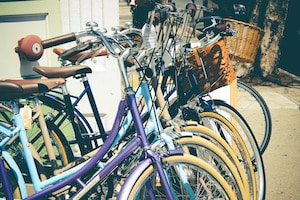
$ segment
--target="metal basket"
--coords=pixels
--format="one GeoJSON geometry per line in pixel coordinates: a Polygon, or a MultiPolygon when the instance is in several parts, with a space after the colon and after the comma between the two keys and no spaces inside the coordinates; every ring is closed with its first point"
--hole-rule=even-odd
{"type": "Polygon", "coordinates": [[[234,56],[235,57],[239,60],[243,62],[253,63],[255,60],[256,55],[262,39],[264,32],[262,29],[252,24],[246,23],[241,21],[225,18],[221,20],[224,20],[228,25],[229,23],[230,27],[237,30],[237,36],[226,36],[225,38],[225,42],[227,50],[229,54],[234,56]]]}

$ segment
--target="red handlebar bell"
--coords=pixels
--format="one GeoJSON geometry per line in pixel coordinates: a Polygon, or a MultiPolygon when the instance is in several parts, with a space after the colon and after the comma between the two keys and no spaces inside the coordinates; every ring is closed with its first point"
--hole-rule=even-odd
{"type": "Polygon", "coordinates": [[[36,35],[29,35],[25,37],[18,40],[18,47],[16,48],[16,52],[25,59],[31,61],[35,61],[39,59],[43,54],[44,50],[42,45],[42,41],[40,37],[36,35]]]}

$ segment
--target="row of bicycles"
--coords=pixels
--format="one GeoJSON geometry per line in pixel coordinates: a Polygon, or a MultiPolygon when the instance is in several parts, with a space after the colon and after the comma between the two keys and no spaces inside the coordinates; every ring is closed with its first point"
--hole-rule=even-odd
{"type": "MultiPolygon", "coordinates": [[[[71,33],[44,40],[35,35],[28,35],[20,40],[16,49],[22,59],[37,60],[43,55],[44,49],[52,48],[61,63],[59,67],[34,66],[33,70],[43,78],[36,79],[16,80],[0,80],[0,139],[0,197],[6,199],[172,199],[265,199],[266,183],[262,155],[269,141],[257,142],[256,134],[243,116],[237,109],[223,101],[211,97],[209,92],[235,81],[236,77],[224,44],[224,36],[234,35],[235,31],[225,24],[220,17],[199,17],[203,8],[190,3],[183,9],[175,9],[167,5],[157,4],[149,16],[149,20],[142,30],[133,28],[130,24],[124,30],[114,26],[112,33],[98,28],[95,22],[88,22],[84,31],[71,33]],[[102,83],[99,79],[99,85],[90,85],[88,76],[93,70],[82,63],[100,56],[110,56],[117,60],[117,66],[120,72],[124,94],[118,105],[110,105],[118,108],[111,130],[106,130],[92,90],[98,87],[108,87],[110,83],[102,83]],[[93,126],[77,105],[86,97],[98,127],[93,126]],[[67,82],[71,78],[82,82],[82,91],[77,96],[69,92],[67,82]],[[63,49],[58,46],[67,43],[73,44],[69,49],[63,49]],[[217,68],[217,77],[212,79],[210,73],[217,68]],[[196,40],[199,45],[191,48],[191,40],[196,40]]],[[[241,82],[237,86],[247,88],[258,94],[254,89],[241,82]]],[[[268,141],[270,134],[258,133],[265,136],[268,141]]]]}

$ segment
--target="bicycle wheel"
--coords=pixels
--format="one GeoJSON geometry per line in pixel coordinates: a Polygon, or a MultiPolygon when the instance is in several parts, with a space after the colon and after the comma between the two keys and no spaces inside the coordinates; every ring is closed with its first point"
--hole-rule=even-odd
{"type": "MultiPolygon", "coordinates": [[[[80,150],[77,143],[74,130],[71,122],[69,117],[67,113],[65,104],[61,101],[51,97],[45,96],[39,96],[39,99],[42,103],[43,112],[45,116],[46,121],[49,121],[56,125],[61,132],[62,132],[69,144],[72,148],[73,153],[76,154],[81,155],[80,150]]],[[[84,147],[87,152],[91,151],[93,148],[93,140],[98,139],[91,136],[92,129],[88,122],[81,113],[75,113],[75,117],[76,123],[81,134],[81,136],[85,144],[84,147]]]]}
{"type": "MultiPolygon", "coordinates": [[[[179,199],[211,199],[215,198],[224,199],[237,199],[236,195],[223,177],[212,167],[201,159],[191,155],[183,154],[185,155],[174,155],[163,158],[164,169],[169,181],[172,191],[177,197],[179,199]],[[185,173],[184,175],[187,179],[187,184],[191,186],[192,191],[185,190],[185,187],[179,177],[178,168],[183,169],[185,173]]],[[[138,172],[139,168],[137,167],[126,180],[118,196],[118,199],[149,199],[150,197],[157,199],[166,199],[165,192],[160,182],[155,166],[152,164],[146,167],[141,171],[138,172]]]]}
{"type": "MultiPolygon", "coordinates": [[[[41,161],[48,177],[53,175],[52,170],[67,165],[70,161],[74,160],[73,153],[66,139],[63,134],[55,124],[49,121],[46,121],[47,131],[50,137],[53,151],[56,160],[50,161],[48,154],[42,134],[40,124],[37,117],[33,117],[31,123],[31,127],[26,129],[26,133],[32,147],[34,151],[37,155],[41,161]]],[[[19,164],[26,164],[22,160],[22,150],[18,150],[23,148],[22,147],[18,140],[14,140],[7,148],[7,149],[12,151],[14,155],[19,157],[19,164]]],[[[12,114],[9,110],[1,112],[1,119],[10,119],[12,114]]],[[[9,124],[13,124],[13,122],[5,120],[9,124]]],[[[33,111],[33,116],[35,116],[35,114],[33,111]]],[[[26,168],[21,167],[22,170],[26,168]]]]}
{"type": "MultiPolygon", "coordinates": [[[[175,143],[179,144],[179,145],[185,152],[200,158],[207,162],[219,172],[232,187],[236,191],[238,191],[238,188],[245,188],[245,194],[248,195],[247,198],[250,199],[250,191],[248,182],[245,171],[243,170],[241,165],[234,154],[231,150],[229,146],[223,147],[222,149],[217,147],[214,143],[202,137],[197,136],[187,136],[176,139],[175,143]],[[226,148],[226,151],[222,150],[226,148]]],[[[252,192],[251,196],[253,197],[254,195],[252,192]]]]}
{"type": "MultiPolygon", "coordinates": [[[[239,112],[233,107],[225,102],[221,100],[212,100],[207,102],[212,105],[214,111],[228,120],[234,127],[238,132],[241,136],[245,143],[249,147],[249,151],[251,147],[256,149],[255,147],[256,145],[259,150],[260,154],[261,154],[259,147],[257,143],[255,135],[253,133],[251,128],[247,122],[239,112]]],[[[250,151],[251,156],[252,156],[252,160],[254,160],[253,154],[254,153],[250,151]]]]}
{"type": "Polygon", "coordinates": [[[54,164],[53,161],[50,161],[46,148],[38,122],[34,123],[33,122],[32,128],[26,131],[28,139],[32,144],[32,145],[38,153],[41,158],[44,165],[49,171],[47,176],[49,176],[53,175],[52,173],[51,166],[55,166],[55,168],[59,168],[64,166],[74,160],[74,155],[72,150],[67,140],[64,135],[56,125],[50,121],[46,121],[48,132],[50,136],[52,144],[52,147],[54,151],[56,160],[54,164]]]}
{"type": "Polygon", "coordinates": [[[258,199],[264,199],[265,195],[265,173],[263,161],[253,134],[239,131],[237,131],[233,125],[227,119],[220,115],[216,113],[212,112],[203,112],[199,114],[203,123],[207,126],[220,133],[224,134],[226,140],[226,134],[230,136],[227,140],[230,143],[234,142],[232,146],[234,149],[238,149],[248,154],[247,156],[248,162],[252,164],[255,171],[255,176],[253,176],[256,180],[257,185],[258,199]],[[250,157],[250,162],[248,161],[250,157]]]}
{"type": "Polygon", "coordinates": [[[242,170],[241,172],[245,174],[248,183],[251,196],[255,199],[256,199],[257,187],[257,181],[256,181],[254,169],[249,154],[243,151],[243,149],[236,148],[232,148],[220,135],[208,128],[204,126],[191,124],[186,126],[182,128],[183,131],[190,132],[195,135],[206,139],[210,141],[218,147],[222,152],[226,153],[227,157],[231,159],[233,163],[240,163],[242,170]],[[232,152],[229,155],[228,152],[232,152]]]}
{"type": "Polygon", "coordinates": [[[239,80],[238,79],[237,84],[238,105],[237,109],[246,120],[249,124],[254,134],[260,149],[261,154],[263,154],[267,147],[269,143],[271,137],[272,129],[272,124],[271,115],[268,107],[265,101],[261,95],[251,86],[239,80]]]}

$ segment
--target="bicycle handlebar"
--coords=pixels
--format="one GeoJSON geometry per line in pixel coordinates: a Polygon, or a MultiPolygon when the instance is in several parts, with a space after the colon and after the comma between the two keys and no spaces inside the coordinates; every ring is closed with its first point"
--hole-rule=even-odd
{"type": "MultiPolygon", "coordinates": [[[[40,40],[42,39],[36,35],[29,35],[25,37],[20,39],[18,42],[18,47],[15,48],[15,52],[18,53],[23,58],[30,61],[35,61],[39,59],[43,54],[44,49],[74,41],[76,41],[79,37],[86,36],[94,36],[98,37],[109,52],[109,53],[115,57],[119,55],[118,54],[112,47],[112,46],[105,36],[99,31],[91,30],[87,30],[89,31],[75,32],[74,32],[55,37],[48,39],[44,40],[40,40]]],[[[114,41],[111,42],[117,42],[112,39],[114,38],[109,39],[114,41]]]]}
{"type": "MultiPolygon", "coordinates": [[[[120,56],[120,54],[115,51],[112,46],[110,42],[109,42],[107,37],[103,35],[100,31],[94,31],[95,34],[101,38],[99,39],[103,42],[102,43],[113,57],[117,57],[116,58],[120,56]]],[[[118,44],[120,43],[113,38],[111,37],[108,39],[113,40],[111,41],[117,44],[118,44]]],[[[121,48],[120,45],[119,47],[121,48]]]]}
{"type": "Polygon", "coordinates": [[[76,40],[76,36],[74,32],[71,33],[67,34],[66,34],[52,38],[48,39],[42,41],[42,45],[44,49],[48,48],[62,44],[68,43],[69,42],[74,41],[76,40]]]}
{"type": "Polygon", "coordinates": [[[15,53],[19,53],[20,57],[30,61],[35,61],[37,60],[43,55],[44,49],[52,47],[58,45],[70,42],[76,40],[76,36],[75,33],[71,33],[67,34],[52,38],[44,40],[42,40],[39,36],[35,35],[29,35],[25,37],[18,40],[18,45],[15,49],[15,53]]]}
{"type": "MultiPolygon", "coordinates": [[[[217,16],[210,16],[208,17],[203,17],[199,18],[196,20],[196,24],[198,24],[204,22],[210,21],[213,23],[210,25],[206,26],[202,29],[199,31],[203,32],[203,34],[199,34],[197,37],[199,40],[206,36],[208,34],[206,33],[212,34],[216,36],[220,34],[224,36],[233,36],[235,35],[237,31],[229,27],[231,26],[224,23],[220,23],[215,20],[221,20],[221,18],[217,16]]],[[[212,37],[212,35],[209,36],[212,37]]]]}

